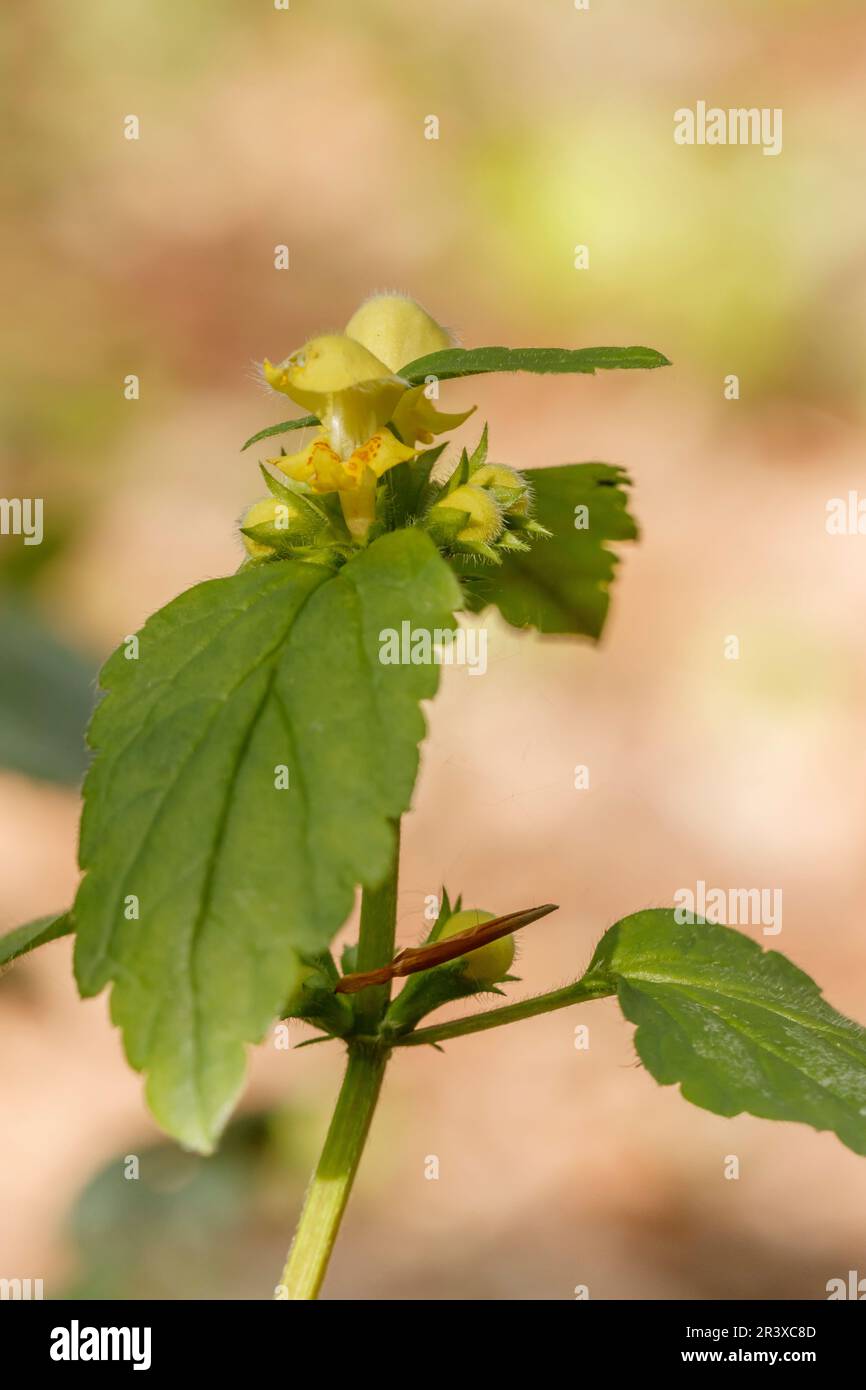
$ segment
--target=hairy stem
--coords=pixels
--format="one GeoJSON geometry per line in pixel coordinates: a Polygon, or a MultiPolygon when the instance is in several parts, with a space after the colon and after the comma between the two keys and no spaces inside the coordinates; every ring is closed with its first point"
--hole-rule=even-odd
{"type": "MultiPolygon", "coordinates": [[[[400,838],[399,821],[395,826],[395,840],[391,866],[387,876],[380,888],[363,891],[360,928],[356,968],[358,972],[365,972],[389,964],[394,954],[400,838]]],[[[390,997],[391,987],[390,983],[369,988],[358,994],[355,1008],[359,1033],[373,1032],[384,1014],[390,997]]]]}
{"type": "Polygon", "coordinates": [[[306,1195],[301,1215],[276,1296],[292,1300],[314,1300],[320,1291],[365,1144],[381,1087],[388,1056],[386,1049],[354,1044],[349,1047],[349,1061],[323,1149],[306,1195]]]}
{"type": "Polygon", "coordinates": [[[489,1011],[416,1030],[396,1040],[395,1045],[404,1047],[427,1044],[439,1044],[451,1039],[490,1029],[589,1000],[608,996],[616,992],[611,986],[599,981],[586,982],[579,981],[561,989],[489,1011]]]}
{"type": "MultiPolygon", "coordinates": [[[[347,1068],[319,1162],[310,1183],[276,1297],[282,1300],[314,1300],[320,1291],[368,1135],[389,1057],[389,1047],[373,1038],[349,1040],[347,1068]]],[[[399,822],[395,827],[395,846],[388,875],[380,888],[363,892],[357,969],[367,971],[389,963],[394,953],[399,852],[399,822]]],[[[359,1031],[374,1034],[390,998],[390,983],[365,990],[357,996],[355,1007],[359,1031]]]]}

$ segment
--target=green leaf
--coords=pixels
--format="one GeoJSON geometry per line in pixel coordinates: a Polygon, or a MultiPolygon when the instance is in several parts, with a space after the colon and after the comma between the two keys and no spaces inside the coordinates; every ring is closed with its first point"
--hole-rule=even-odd
{"type": "Polygon", "coordinates": [[[439,351],[418,359],[401,368],[399,375],[414,385],[421,384],[429,377],[445,380],[460,377],[497,372],[527,372],[537,374],[565,374],[574,373],[593,374],[598,370],[621,369],[649,369],[671,365],[668,359],[657,351],[643,347],[607,347],[576,349],[552,348],[532,348],[514,349],[496,346],[471,349],[453,348],[439,351]]]}
{"type": "Polygon", "coordinates": [[[652,1075],[663,1085],[679,1083],[685,1099],[719,1115],[732,1116],[744,1111],[762,1118],[802,1122],[818,1130],[832,1130],[852,1150],[866,1156],[866,1029],[832,1009],[811,978],[776,951],[764,951],[758,943],[730,928],[713,924],[678,925],[672,909],[644,911],[621,921],[604,935],[582,983],[606,984],[616,990],[625,1018],[638,1025],[635,1040],[639,1056],[652,1075]]]}
{"type": "Polygon", "coordinates": [[[488,434],[488,424],[485,422],[478,444],[467,462],[467,479],[487,463],[489,443],[488,434]]]}
{"type": "Polygon", "coordinates": [[[0,606],[0,765],[33,777],[68,785],[78,785],[87,767],[84,732],[94,704],[96,664],[58,638],[33,607],[9,601],[0,606]]]}
{"type": "Polygon", "coordinates": [[[0,936],[0,968],[43,945],[69,934],[74,930],[71,917],[68,913],[46,915],[0,936]]]}
{"type": "Polygon", "coordinates": [[[342,949],[340,961],[342,974],[348,974],[355,973],[358,968],[358,942],[348,943],[342,949]]]}
{"type": "MultiPolygon", "coordinates": [[[[419,358],[401,368],[399,375],[412,385],[424,384],[429,375],[441,381],[467,376],[500,372],[526,372],[536,374],[593,374],[599,370],[624,369],[651,369],[671,365],[669,359],[655,350],[643,347],[604,347],[577,349],[551,348],[529,348],[515,349],[498,346],[470,349],[450,348],[419,358]]],[[[270,426],[254,434],[242,447],[242,451],[263,439],[292,430],[319,425],[318,417],[307,416],[270,426]]]]}
{"type": "Polygon", "coordinates": [[[452,907],[447,889],[443,883],[441,893],[440,904],[437,916],[426,939],[429,942],[437,941],[444,927],[454,913],[460,910],[463,895],[458,895],[454,908],[452,907]]]}
{"type": "Polygon", "coordinates": [[[637,535],[637,526],[627,510],[627,475],[621,468],[601,463],[583,463],[524,471],[534,497],[533,517],[552,533],[551,538],[535,540],[528,554],[509,553],[500,569],[494,570],[462,565],[467,605],[474,612],[494,603],[507,621],[517,628],[533,627],[544,633],[570,633],[599,639],[609,607],[609,587],[619,560],[606,542],[633,540],[637,535]],[[577,529],[575,523],[588,515],[587,529],[577,529]],[[587,514],[575,511],[585,506],[587,514]]]}
{"type": "Polygon", "coordinates": [[[109,693],[96,712],[89,737],[98,754],[86,781],[80,860],[85,873],[76,902],[76,967],[81,993],[91,996],[113,981],[112,1018],[122,1028],[130,1063],[148,1074],[147,1097],[159,1122],[186,1145],[206,1152],[213,1146],[244,1080],[244,1042],[259,1041],[295,985],[295,950],[321,950],[352,910],[355,885],[375,886],[386,876],[393,851],[393,822],[409,806],[425,724],[418,702],[436,693],[438,667],[380,664],[380,633],[407,620],[415,627],[449,628],[460,595],[451,570],[422,531],[404,530],[383,536],[337,571],[289,559],[200,584],[151,617],[140,634],[140,659],[126,660],[123,648],[108,661],[101,680],[109,693]],[[280,767],[288,768],[289,789],[277,786],[280,767]]]}
{"type": "Polygon", "coordinates": [[[439,491],[438,500],[443,500],[452,493],[469,481],[470,471],[470,460],[467,450],[463,448],[458,462],[439,491]]]}
{"type": "Polygon", "coordinates": [[[278,423],[262,429],[248,439],[242,446],[241,451],[245,450],[261,440],[294,430],[320,426],[317,416],[309,415],[278,423]]]}

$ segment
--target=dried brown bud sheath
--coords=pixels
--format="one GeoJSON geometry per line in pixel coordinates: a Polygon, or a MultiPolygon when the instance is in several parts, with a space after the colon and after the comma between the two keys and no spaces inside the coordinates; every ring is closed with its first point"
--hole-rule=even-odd
{"type": "Polygon", "coordinates": [[[535,908],[522,910],[498,917],[442,941],[434,941],[418,947],[402,949],[388,965],[372,971],[355,973],[343,976],[334,987],[337,993],[355,993],[371,986],[384,984],[397,977],[402,977],[443,964],[511,933],[557,910],[558,905],[546,904],[535,908]]]}

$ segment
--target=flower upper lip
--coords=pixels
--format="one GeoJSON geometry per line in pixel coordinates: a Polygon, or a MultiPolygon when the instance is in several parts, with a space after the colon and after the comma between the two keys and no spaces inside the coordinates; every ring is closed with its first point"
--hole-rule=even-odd
{"type": "Polygon", "coordinates": [[[402,295],[386,294],[372,297],[355,312],[343,334],[327,334],[311,339],[276,366],[266,360],[262,366],[267,383],[319,418],[328,443],[342,461],[348,462],[359,448],[391,422],[403,443],[410,449],[418,439],[428,444],[435,434],[458,427],[475,409],[449,414],[439,412],[426,395],[424,386],[415,386],[397,371],[399,365],[451,345],[453,337],[412,300],[402,295]]]}

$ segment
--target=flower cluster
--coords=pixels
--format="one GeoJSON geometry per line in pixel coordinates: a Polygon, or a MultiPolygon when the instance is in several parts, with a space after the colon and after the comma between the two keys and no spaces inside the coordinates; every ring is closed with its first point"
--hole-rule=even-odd
{"type": "Polygon", "coordinates": [[[499,562],[503,552],[526,549],[531,535],[544,532],[531,518],[529,489],[521,475],[506,466],[487,463],[487,429],[471,457],[465,451],[450,477],[442,483],[431,482],[431,469],[442,449],[429,449],[435,438],[463,424],[476,408],[450,414],[437,409],[438,381],[434,378],[417,385],[400,372],[409,364],[453,346],[453,337],[409,297],[390,293],[369,298],[352,316],[343,333],[316,336],[277,365],[265,360],[262,371],[268,384],[311,413],[318,425],[312,438],[301,450],[266,460],[286,481],[263,469],[271,496],[252,505],[241,525],[249,563],[285,557],[342,559],[388,526],[379,501],[383,476],[402,466],[414,477],[418,506],[411,523],[424,526],[443,551],[480,561],[499,562]]]}
{"type": "Polygon", "coordinates": [[[421,522],[443,551],[479,562],[501,563],[504,554],[529,550],[532,539],[551,534],[531,517],[531,490],[523,475],[508,466],[487,463],[487,427],[472,456],[464,450],[456,468],[442,487],[421,522]]]}

